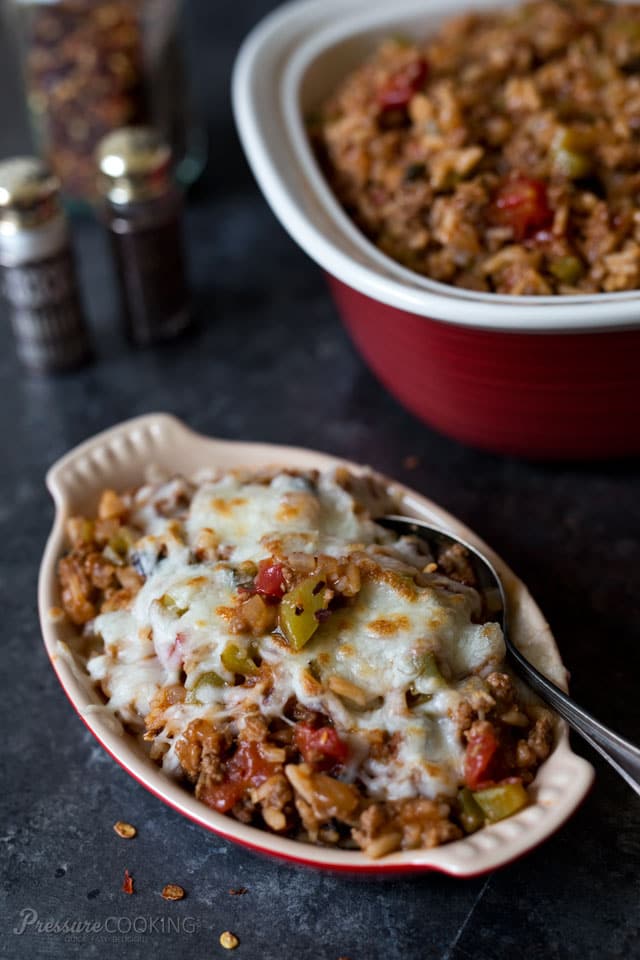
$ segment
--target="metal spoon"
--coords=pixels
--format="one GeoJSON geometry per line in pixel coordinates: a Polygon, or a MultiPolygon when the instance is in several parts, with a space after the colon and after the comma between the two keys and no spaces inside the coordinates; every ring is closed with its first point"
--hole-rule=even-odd
{"type": "Polygon", "coordinates": [[[599,752],[640,796],[640,749],[605,726],[571,699],[568,695],[536,669],[517,648],[509,637],[505,592],[498,573],[484,555],[469,543],[420,521],[400,516],[384,516],[375,520],[378,524],[401,535],[416,536],[427,544],[436,560],[441,549],[459,544],[465,548],[477,582],[477,590],[490,601],[486,605],[491,612],[488,618],[497,621],[501,626],[507,651],[508,661],[529,686],[578,732],[595,750],[599,752]]]}

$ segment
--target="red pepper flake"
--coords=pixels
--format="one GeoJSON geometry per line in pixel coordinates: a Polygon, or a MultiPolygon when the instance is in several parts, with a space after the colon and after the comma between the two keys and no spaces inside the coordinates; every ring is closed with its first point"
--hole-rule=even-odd
{"type": "Polygon", "coordinates": [[[162,897],[166,900],[174,901],[183,899],[185,896],[185,892],[183,888],[176,884],[166,884],[162,891],[162,897]]]}
{"type": "Polygon", "coordinates": [[[127,894],[131,896],[134,892],[133,883],[133,878],[128,869],[125,869],[124,874],[124,878],[122,886],[122,891],[127,894]]]}
{"type": "Polygon", "coordinates": [[[113,828],[117,835],[125,839],[130,839],[135,837],[137,833],[136,828],[130,824],[122,821],[118,821],[114,824],[113,828]]]}
{"type": "Polygon", "coordinates": [[[236,888],[230,888],[228,892],[232,896],[238,896],[245,895],[249,890],[245,887],[240,887],[236,888]]]}

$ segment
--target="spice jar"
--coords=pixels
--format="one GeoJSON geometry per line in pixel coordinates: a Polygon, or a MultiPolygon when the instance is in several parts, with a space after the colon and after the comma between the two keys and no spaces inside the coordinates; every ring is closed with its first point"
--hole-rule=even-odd
{"type": "Polygon", "coordinates": [[[59,182],[37,158],[24,157],[0,162],[0,287],[9,307],[19,357],[28,368],[40,372],[58,371],[77,366],[90,356],[90,344],[77,288],[75,270],[66,218],[59,201],[59,182]]]}
{"type": "Polygon", "coordinates": [[[65,195],[78,201],[95,199],[94,157],[96,145],[108,132],[125,125],[151,123],[170,140],[178,165],[178,173],[186,182],[196,178],[204,162],[203,138],[190,122],[178,31],[181,0],[10,0],[21,53],[27,104],[38,151],[61,181],[65,195]]]}
{"type": "Polygon", "coordinates": [[[174,337],[189,325],[190,317],[182,238],[182,196],[172,179],[172,157],[170,147],[156,131],[147,127],[130,127],[113,132],[100,143],[96,156],[100,172],[99,189],[103,197],[103,217],[110,235],[120,289],[125,331],[129,339],[140,346],[174,337]]]}

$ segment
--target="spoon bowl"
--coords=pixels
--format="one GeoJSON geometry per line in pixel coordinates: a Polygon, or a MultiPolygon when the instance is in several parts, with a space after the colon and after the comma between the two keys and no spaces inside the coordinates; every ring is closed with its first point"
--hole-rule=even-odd
{"type": "Polygon", "coordinates": [[[554,683],[529,662],[512,641],[508,627],[508,608],[505,591],[499,575],[489,560],[471,544],[425,522],[400,515],[386,515],[375,520],[379,525],[400,535],[416,537],[427,545],[436,563],[443,550],[462,549],[473,575],[472,584],[481,596],[486,620],[499,623],[503,631],[508,663],[536,694],[551,707],[598,752],[602,755],[626,782],[640,795],[640,749],[608,728],[580,706],[554,683]]]}

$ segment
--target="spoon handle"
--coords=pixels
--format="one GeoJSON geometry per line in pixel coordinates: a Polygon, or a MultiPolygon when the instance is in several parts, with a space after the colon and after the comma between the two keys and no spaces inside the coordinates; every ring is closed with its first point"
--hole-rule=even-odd
{"type": "Polygon", "coordinates": [[[640,796],[640,749],[608,728],[572,700],[569,696],[534,667],[510,643],[509,654],[517,670],[528,683],[530,687],[576,730],[595,750],[599,752],[640,796]]]}

